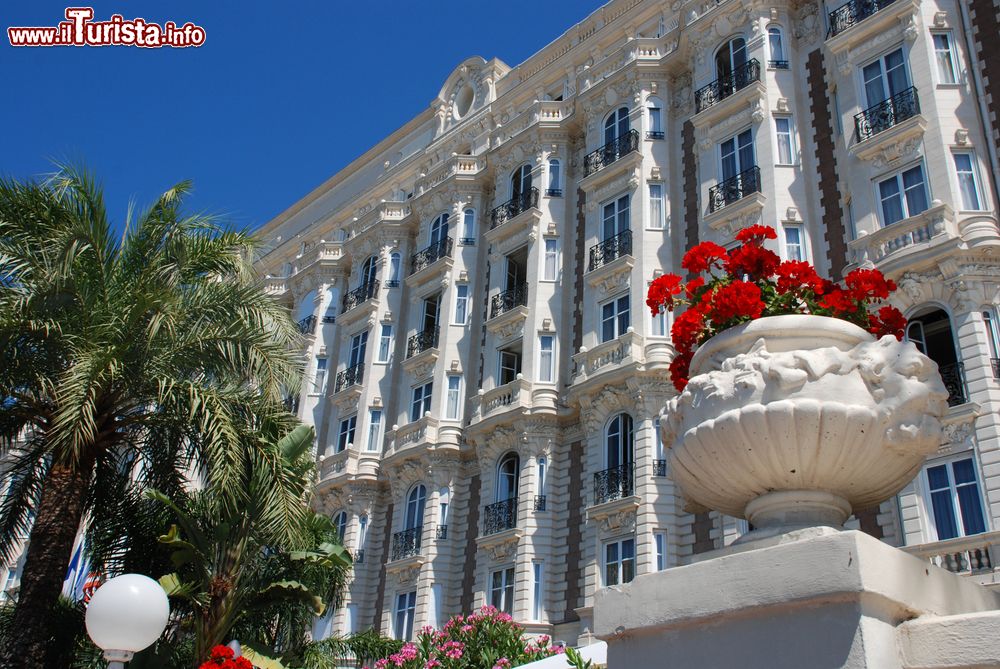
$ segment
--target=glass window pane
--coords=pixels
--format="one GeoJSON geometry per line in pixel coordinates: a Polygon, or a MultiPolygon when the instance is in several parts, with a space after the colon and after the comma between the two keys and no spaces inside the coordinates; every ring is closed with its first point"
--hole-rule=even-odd
{"type": "Polygon", "coordinates": [[[610,564],[618,561],[618,543],[610,543],[606,545],[606,563],[610,564]]]}
{"type": "Polygon", "coordinates": [[[954,477],[954,481],[956,485],[972,483],[976,483],[975,474],[975,470],[972,459],[966,459],[952,463],[954,477]]]}
{"type": "Polygon", "coordinates": [[[939,76],[941,83],[955,83],[956,80],[954,66],[950,43],[950,37],[946,34],[939,33],[933,35],[934,44],[939,76]]]}
{"type": "Polygon", "coordinates": [[[776,28],[772,28],[768,30],[770,56],[771,60],[780,61],[784,60],[783,47],[782,49],[781,35],[780,30],[776,28]]]}
{"type": "Polygon", "coordinates": [[[927,197],[922,168],[918,166],[901,173],[906,197],[907,211],[907,216],[914,216],[926,210],[928,206],[927,197]]]}
{"type": "Polygon", "coordinates": [[[623,559],[627,559],[634,558],[635,554],[635,544],[634,539],[629,539],[622,542],[622,555],[623,559]]]}
{"type": "Polygon", "coordinates": [[[935,524],[938,540],[945,540],[957,537],[958,533],[955,511],[952,504],[951,494],[950,490],[942,490],[931,494],[932,505],[935,524]]]}
{"type": "Polygon", "coordinates": [[[623,560],[621,567],[622,577],[622,583],[627,583],[632,581],[634,577],[634,557],[633,559],[623,560]]]}
{"type": "Polygon", "coordinates": [[[883,225],[889,225],[903,219],[904,215],[899,190],[899,184],[896,177],[891,178],[880,182],[879,189],[883,218],[883,225]]]}
{"type": "Polygon", "coordinates": [[[982,504],[977,484],[967,485],[959,486],[957,492],[963,523],[964,534],[969,535],[981,533],[985,531],[985,524],[983,514],[982,504]]]}
{"type": "Polygon", "coordinates": [[[932,491],[949,488],[949,481],[947,469],[946,465],[942,465],[928,468],[927,473],[930,489],[932,491]]]}

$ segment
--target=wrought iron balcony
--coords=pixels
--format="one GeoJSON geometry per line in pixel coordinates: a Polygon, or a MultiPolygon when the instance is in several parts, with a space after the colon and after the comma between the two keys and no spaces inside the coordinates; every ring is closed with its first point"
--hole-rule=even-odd
{"type": "Polygon", "coordinates": [[[630,496],[634,493],[634,468],[632,462],[617,467],[608,469],[594,474],[594,490],[595,504],[600,504],[630,496]]]}
{"type": "Polygon", "coordinates": [[[459,246],[476,246],[476,238],[459,238],[459,246]]]}
{"type": "Polygon", "coordinates": [[[539,193],[537,188],[533,187],[526,191],[512,198],[506,202],[494,208],[491,212],[491,222],[490,229],[492,230],[531,208],[538,208],[539,193]]]}
{"type": "Polygon", "coordinates": [[[298,328],[301,334],[314,334],[317,318],[315,315],[310,315],[298,321],[298,328]]]}
{"type": "Polygon", "coordinates": [[[354,366],[346,369],[337,374],[335,386],[335,392],[339,392],[344,389],[361,383],[363,379],[364,363],[359,363],[354,366]]]}
{"type": "Polygon", "coordinates": [[[589,258],[589,271],[592,271],[621,257],[632,254],[632,235],[631,230],[625,230],[620,233],[601,242],[591,247],[589,258]]]}
{"type": "Polygon", "coordinates": [[[436,327],[424,330],[410,337],[407,344],[407,358],[412,357],[426,350],[437,347],[439,338],[440,327],[436,327]]]}
{"type": "Polygon", "coordinates": [[[517,519],[517,510],[518,498],[511,498],[503,501],[488,505],[485,509],[483,530],[484,536],[498,533],[516,527],[517,519]]]}
{"type": "Polygon", "coordinates": [[[336,318],[335,314],[330,314],[328,313],[322,317],[322,324],[333,324],[336,322],[336,318]]]}
{"type": "Polygon", "coordinates": [[[948,403],[949,406],[957,406],[968,402],[968,394],[964,369],[964,364],[960,362],[939,366],[939,372],[946,388],[949,392],[948,403]]]}
{"type": "Polygon", "coordinates": [[[378,295],[379,283],[377,280],[364,284],[344,295],[342,313],[346,312],[365,302],[374,298],[378,295]]]}
{"type": "Polygon", "coordinates": [[[385,287],[388,288],[395,288],[399,287],[400,283],[399,280],[387,280],[385,283],[385,287]]]}
{"type": "Polygon", "coordinates": [[[392,539],[391,560],[397,560],[417,555],[420,553],[421,542],[422,526],[418,526],[394,534],[392,539]]]}
{"type": "Polygon", "coordinates": [[[548,188],[550,189],[546,189],[545,194],[548,197],[562,197],[563,193],[562,189],[552,188],[548,188]]]}
{"type": "Polygon", "coordinates": [[[920,113],[919,100],[916,87],[911,87],[855,115],[856,141],[860,142],[868,139],[920,113]]]}
{"type": "Polygon", "coordinates": [[[438,525],[436,531],[436,538],[439,540],[446,540],[448,536],[448,525],[438,525]]]}
{"type": "Polygon", "coordinates": [[[663,140],[665,137],[665,132],[661,131],[646,131],[646,140],[663,140]]]}
{"type": "Polygon", "coordinates": [[[1000,379],[1000,358],[991,358],[991,363],[994,379],[1000,379]]]}
{"type": "Polygon", "coordinates": [[[771,69],[789,69],[789,61],[785,60],[768,60],[768,67],[771,69]]]}
{"type": "Polygon", "coordinates": [[[592,152],[584,158],[584,177],[589,176],[629,154],[639,149],[639,134],[637,130],[633,129],[592,152]]]}
{"type": "Polygon", "coordinates": [[[696,91],[695,96],[696,114],[718,103],[724,99],[745,88],[751,84],[760,80],[760,63],[755,59],[751,59],[744,64],[734,69],[732,73],[718,79],[696,91]]]}
{"type": "Polygon", "coordinates": [[[720,183],[709,190],[709,213],[715,212],[753,193],[761,192],[761,185],[760,168],[754,166],[720,183]]]}
{"type": "Polygon", "coordinates": [[[432,244],[411,256],[411,275],[429,266],[440,259],[451,256],[453,245],[453,240],[450,236],[444,238],[439,241],[432,244]]]}
{"type": "Polygon", "coordinates": [[[353,559],[354,564],[360,564],[365,562],[365,553],[364,549],[360,549],[354,552],[353,559]]]}
{"type": "Polygon", "coordinates": [[[829,13],[829,25],[827,37],[833,37],[854,25],[892,4],[896,0],[851,0],[829,13]]]}
{"type": "Polygon", "coordinates": [[[654,470],[654,477],[666,477],[667,461],[665,460],[653,460],[654,470]]]}
{"type": "Polygon", "coordinates": [[[494,318],[519,306],[527,306],[528,286],[527,282],[519,285],[504,291],[493,297],[491,301],[490,318],[494,318]]]}
{"type": "Polygon", "coordinates": [[[534,499],[534,511],[546,511],[546,504],[547,500],[545,495],[536,495],[534,499]]]}

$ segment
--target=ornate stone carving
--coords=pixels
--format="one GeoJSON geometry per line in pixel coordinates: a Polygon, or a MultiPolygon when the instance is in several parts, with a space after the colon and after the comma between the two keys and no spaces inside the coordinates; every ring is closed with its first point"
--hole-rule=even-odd
{"type": "Polygon", "coordinates": [[[401,569],[396,572],[396,577],[397,583],[401,585],[415,583],[420,573],[422,566],[421,564],[414,564],[401,569]]]}
{"type": "Polygon", "coordinates": [[[486,549],[491,561],[496,563],[508,561],[516,555],[519,537],[515,536],[505,541],[490,545],[486,549]]]}
{"type": "Polygon", "coordinates": [[[630,285],[630,280],[632,268],[625,266],[597,282],[597,288],[600,295],[605,296],[619,291],[626,288],[630,285]]]}
{"type": "Polygon", "coordinates": [[[918,134],[909,136],[888,144],[870,156],[873,164],[877,168],[882,168],[900,159],[911,155],[915,153],[922,142],[922,134],[918,134]]]}
{"type": "Polygon", "coordinates": [[[601,531],[605,533],[625,533],[634,531],[636,526],[636,513],[635,509],[626,509],[621,511],[610,514],[601,519],[600,524],[601,531]]]}
{"type": "Polygon", "coordinates": [[[817,36],[820,24],[818,12],[819,3],[810,1],[802,4],[797,13],[793,25],[793,33],[797,39],[810,40],[817,36]]]}

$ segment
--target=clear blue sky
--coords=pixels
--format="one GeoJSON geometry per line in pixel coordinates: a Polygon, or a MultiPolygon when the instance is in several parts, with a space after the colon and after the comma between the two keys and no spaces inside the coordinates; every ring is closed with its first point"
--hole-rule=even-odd
{"type": "Polygon", "coordinates": [[[8,0],[3,3],[0,54],[0,174],[24,179],[51,171],[51,158],[83,161],[103,180],[110,210],[120,221],[130,197],[144,205],[173,183],[186,178],[195,180],[192,209],[225,214],[239,226],[256,227],[266,222],[426,107],[455,66],[469,56],[498,57],[514,67],[602,4],[601,0],[512,0],[486,4],[475,0],[274,2],[218,0],[94,2],[95,20],[107,20],[114,13],[158,23],[190,21],[205,28],[208,40],[201,48],[70,47],[13,49],[6,38],[9,26],[56,26],[68,4],[44,0],[8,0]]]}

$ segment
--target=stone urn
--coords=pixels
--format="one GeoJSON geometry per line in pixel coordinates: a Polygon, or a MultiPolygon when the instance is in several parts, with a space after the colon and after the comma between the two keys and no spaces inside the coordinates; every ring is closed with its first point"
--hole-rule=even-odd
{"type": "Polygon", "coordinates": [[[698,505],[750,521],[761,536],[815,526],[840,527],[853,511],[882,502],[901,490],[917,474],[927,454],[934,452],[941,442],[941,418],[947,409],[947,394],[935,363],[911,345],[889,336],[876,340],[870,333],[847,321],[814,315],[787,315],[762,318],[722,332],[699,346],[692,359],[688,386],[679,396],[670,400],[661,415],[662,442],[670,448],[671,475],[685,497],[698,505]]]}

